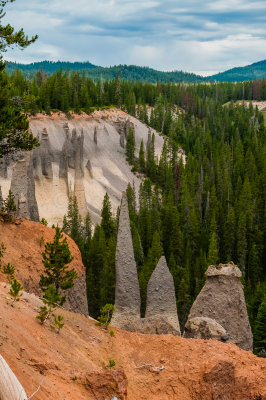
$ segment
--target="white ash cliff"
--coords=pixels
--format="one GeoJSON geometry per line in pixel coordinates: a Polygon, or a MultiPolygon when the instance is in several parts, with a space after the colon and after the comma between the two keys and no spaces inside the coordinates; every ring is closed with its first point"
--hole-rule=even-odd
{"type": "MultiPolygon", "coordinates": [[[[77,198],[81,216],[85,217],[88,210],[94,223],[100,222],[100,212],[104,196],[107,191],[110,198],[114,212],[119,205],[122,193],[129,183],[134,184],[137,192],[141,181],[131,170],[131,166],[127,163],[125,153],[126,139],[130,126],[134,129],[137,157],[141,141],[148,142],[149,128],[136,119],[118,109],[95,112],[91,115],[84,114],[74,115],[69,119],[62,113],[52,114],[51,116],[39,114],[30,118],[30,128],[34,135],[39,138],[40,146],[31,152],[19,154],[2,160],[0,167],[0,185],[3,198],[7,198],[9,188],[14,192],[18,210],[18,216],[29,218],[36,221],[42,218],[46,219],[50,225],[55,224],[62,225],[63,216],[67,213],[69,194],[74,193],[77,198]]],[[[163,139],[155,130],[155,154],[159,157],[163,144],[163,139]]]]}

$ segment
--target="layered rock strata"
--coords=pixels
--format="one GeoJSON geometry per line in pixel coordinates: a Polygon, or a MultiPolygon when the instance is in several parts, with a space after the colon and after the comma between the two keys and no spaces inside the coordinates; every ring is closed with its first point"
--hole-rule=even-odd
{"type": "MultiPolygon", "coordinates": [[[[233,343],[245,350],[252,350],[253,344],[252,334],[249,322],[241,279],[242,274],[238,267],[232,262],[225,264],[220,264],[217,268],[211,264],[206,272],[206,282],[191,308],[187,323],[185,327],[184,337],[198,337],[200,329],[202,331],[202,323],[198,324],[198,328],[195,327],[195,318],[204,318],[207,326],[211,327],[210,323],[206,318],[210,318],[213,326],[213,321],[218,323],[220,332],[221,340],[226,339],[226,341],[233,343]],[[221,331],[221,326],[225,330],[221,331]]],[[[208,333],[208,338],[217,336],[217,332],[213,335],[208,333]]],[[[210,333],[213,329],[212,327],[209,331],[210,333]]]]}

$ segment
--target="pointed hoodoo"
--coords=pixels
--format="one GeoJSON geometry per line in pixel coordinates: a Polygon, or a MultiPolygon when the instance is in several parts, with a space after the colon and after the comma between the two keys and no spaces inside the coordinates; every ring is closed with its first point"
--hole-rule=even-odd
{"type": "Polygon", "coordinates": [[[17,161],[13,171],[11,183],[11,187],[10,188],[15,197],[15,203],[17,207],[17,214],[19,217],[28,218],[34,221],[39,221],[39,216],[38,207],[35,194],[35,184],[33,174],[33,165],[30,151],[23,154],[24,158],[17,161]],[[20,209],[18,206],[19,201],[19,197],[24,199],[25,197],[26,203],[23,199],[23,207],[20,209]],[[19,214],[21,210],[22,214],[19,214]]]}
{"type": "Polygon", "coordinates": [[[160,259],[155,269],[152,274],[148,284],[147,293],[147,304],[145,318],[148,318],[152,323],[152,319],[159,319],[159,318],[169,324],[172,328],[172,332],[169,331],[168,333],[172,333],[176,335],[180,335],[180,329],[178,317],[177,312],[175,291],[174,282],[173,278],[169,270],[165,257],[163,255],[160,259]]]}
{"type": "Polygon", "coordinates": [[[52,159],[51,151],[50,147],[49,136],[47,132],[46,128],[44,128],[41,136],[40,155],[41,159],[42,173],[46,178],[51,179],[53,178],[52,159]]]}
{"type": "MultiPolygon", "coordinates": [[[[208,318],[212,320],[211,322],[217,322],[226,331],[223,335],[228,342],[234,343],[244,350],[252,350],[253,344],[252,334],[249,322],[241,278],[242,274],[238,267],[232,262],[225,264],[220,264],[217,268],[211,264],[206,272],[206,283],[196,299],[190,311],[184,334],[185,337],[197,337],[197,330],[194,322],[197,317],[204,317],[205,320],[204,325],[209,324],[208,318]]],[[[211,325],[208,329],[208,335],[211,330],[211,325]]],[[[197,326],[202,327],[202,322],[197,326]]],[[[205,337],[201,335],[202,339],[205,337]]]]}
{"type": "Polygon", "coordinates": [[[98,133],[97,128],[95,125],[94,132],[94,142],[97,146],[98,137],[98,133]]]}
{"type": "Polygon", "coordinates": [[[7,400],[25,400],[28,398],[22,386],[2,356],[0,354],[0,399],[7,400]]]}
{"type": "Polygon", "coordinates": [[[0,210],[4,205],[4,204],[2,192],[1,185],[0,187],[0,210]]]}
{"type": "Polygon", "coordinates": [[[120,134],[120,146],[123,148],[125,148],[125,134],[123,129],[120,134]]]}
{"type": "Polygon", "coordinates": [[[116,257],[116,280],[115,303],[116,310],[112,320],[112,325],[122,328],[126,326],[127,322],[135,318],[140,318],[140,294],[136,263],[134,258],[134,254],[131,233],[126,193],[123,193],[119,220],[119,224],[117,240],[116,257]]]}

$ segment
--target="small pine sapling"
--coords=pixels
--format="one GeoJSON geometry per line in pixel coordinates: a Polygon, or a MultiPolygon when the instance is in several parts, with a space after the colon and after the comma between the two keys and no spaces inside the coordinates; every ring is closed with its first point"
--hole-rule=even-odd
{"type": "Polygon", "coordinates": [[[100,313],[101,313],[99,317],[98,316],[98,321],[95,325],[104,326],[106,330],[111,321],[112,316],[115,310],[115,306],[111,304],[107,304],[101,308],[100,313]]]}
{"type": "Polygon", "coordinates": [[[39,313],[36,317],[40,322],[43,325],[46,321],[51,315],[56,308],[60,306],[61,301],[62,297],[56,292],[56,288],[52,286],[50,286],[45,290],[44,295],[42,299],[44,306],[41,306],[40,309],[39,313]]]}
{"type": "Polygon", "coordinates": [[[1,262],[2,257],[3,259],[4,252],[6,249],[3,243],[0,243],[0,272],[2,267],[1,262]]]}
{"type": "Polygon", "coordinates": [[[22,293],[23,287],[19,281],[16,281],[18,280],[14,278],[10,283],[10,289],[9,293],[13,299],[12,304],[13,305],[14,303],[19,301],[21,296],[24,294],[22,293]]]}
{"type": "Polygon", "coordinates": [[[109,368],[110,370],[111,373],[113,366],[114,368],[116,364],[115,360],[111,359],[108,361],[108,365],[107,363],[106,368],[109,368]]]}
{"type": "Polygon", "coordinates": [[[52,325],[51,323],[50,328],[56,330],[59,335],[60,331],[64,326],[64,317],[61,315],[56,316],[56,315],[53,314],[54,318],[54,325],[52,325]]]}
{"type": "Polygon", "coordinates": [[[2,210],[4,213],[4,221],[12,221],[12,217],[17,208],[15,202],[15,197],[10,189],[7,197],[4,201],[4,207],[3,205],[2,210]]]}
{"type": "Polygon", "coordinates": [[[11,285],[12,280],[14,280],[15,268],[12,264],[8,263],[8,264],[3,266],[2,269],[3,274],[7,275],[8,279],[8,281],[11,285]]]}
{"type": "Polygon", "coordinates": [[[115,335],[115,331],[111,330],[109,332],[110,337],[114,337],[115,335]]]}
{"type": "MultiPolygon", "coordinates": [[[[8,281],[10,285],[10,289],[9,294],[12,298],[13,299],[12,304],[13,305],[14,303],[19,301],[21,296],[23,295],[22,291],[23,287],[19,281],[15,278],[15,267],[10,263],[7,264],[2,266],[2,273],[6,275],[7,275],[8,281]]],[[[1,247],[0,252],[1,253],[0,258],[1,260],[4,251],[2,246],[0,246],[1,247]]]]}
{"type": "Polygon", "coordinates": [[[40,223],[46,226],[48,225],[48,223],[46,219],[44,218],[43,217],[40,221],[40,223]]]}

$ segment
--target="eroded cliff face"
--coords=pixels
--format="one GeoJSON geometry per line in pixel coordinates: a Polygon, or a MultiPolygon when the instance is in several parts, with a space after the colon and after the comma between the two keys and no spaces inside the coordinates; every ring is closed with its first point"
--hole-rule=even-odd
{"type": "MultiPolygon", "coordinates": [[[[37,221],[42,218],[46,219],[50,225],[55,224],[62,225],[63,217],[67,212],[69,194],[73,193],[77,198],[81,216],[85,217],[88,210],[94,223],[99,222],[103,198],[107,191],[115,213],[120,201],[122,193],[129,183],[134,184],[137,192],[140,184],[140,179],[131,172],[131,166],[126,162],[125,151],[126,139],[130,126],[134,128],[136,144],[136,155],[138,155],[141,139],[146,145],[149,140],[149,130],[146,126],[136,119],[119,110],[114,109],[106,111],[99,111],[89,116],[85,114],[74,115],[69,119],[62,113],[49,116],[40,114],[30,118],[30,130],[39,138],[40,146],[29,153],[22,153],[4,160],[0,166],[0,184],[3,196],[6,199],[10,187],[15,195],[18,208],[19,215],[37,221]]],[[[163,143],[163,138],[155,132],[155,154],[160,155],[163,143]]]]}

